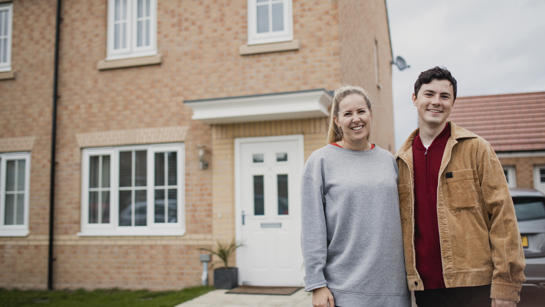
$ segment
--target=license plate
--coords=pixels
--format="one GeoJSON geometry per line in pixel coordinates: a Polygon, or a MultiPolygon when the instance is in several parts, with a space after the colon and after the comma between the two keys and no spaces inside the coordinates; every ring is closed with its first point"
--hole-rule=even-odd
{"type": "Polygon", "coordinates": [[[529,246],[528,241],[528,237],[526,235],[522,235],[521,238],[522,242],[522,246],[525,248],[527,248],[529,246]]]}

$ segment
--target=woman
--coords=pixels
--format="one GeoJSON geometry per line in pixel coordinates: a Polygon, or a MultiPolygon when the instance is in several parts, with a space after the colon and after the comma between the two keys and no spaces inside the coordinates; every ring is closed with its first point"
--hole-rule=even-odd
{"type": "Polygon", "coordinates": [[[359,306],[402,307],[410,305],[405,275],[397,189],[397,170],[395,160],[389,152],[369,142],[372,119],[371,103],[364,90],[358,87],[348,86],[336,89],[331,110],[328,138],[330,144],[313,152],[305,166],[302,187],[302,246],[306,272],[305,281],[307,291],[312,291],[313,307],[340,306],[344,307],[359,306]]]}

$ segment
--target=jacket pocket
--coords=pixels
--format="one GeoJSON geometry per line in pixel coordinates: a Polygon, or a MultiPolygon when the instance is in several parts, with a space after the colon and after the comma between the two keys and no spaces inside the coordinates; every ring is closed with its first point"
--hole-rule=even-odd
{"type": "Polygon", "coordinates": [[[472,169],[462,169],[464,170],[448,171],[443,175],[446,183],[445,196],[445,203],[451,208],[455,209],[472,208],[478,206],[479,194],[476,187],[475,174],[472,169]]]}

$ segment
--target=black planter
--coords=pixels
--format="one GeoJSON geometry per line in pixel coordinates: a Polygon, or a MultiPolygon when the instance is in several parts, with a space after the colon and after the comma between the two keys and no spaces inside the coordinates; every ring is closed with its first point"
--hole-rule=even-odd
{"type": "Polygon", "coordinates": [[[232,289],[238,286],[238,268],[234,267],[223,267],[214,269],[214,287],[217,289],[232,289]]]}

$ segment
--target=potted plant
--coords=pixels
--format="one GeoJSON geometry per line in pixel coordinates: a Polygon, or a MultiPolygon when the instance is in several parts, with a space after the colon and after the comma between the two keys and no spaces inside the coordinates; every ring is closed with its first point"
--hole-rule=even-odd
{"type": "Polygon", "coordinates": [[[236,249],[242,246],[242,244],[237,244],[234,240],[227,244],[222,244],[221,242],[217,242],[216,248],[200,248],[200,250],[208,252],[216,256],[220,259],[224,266],[214,269],[214,287],[218,289],[231,289],[237,287],[238,283],[238,267],[229,267],[228,262],[230,257],[236,249]]]}

